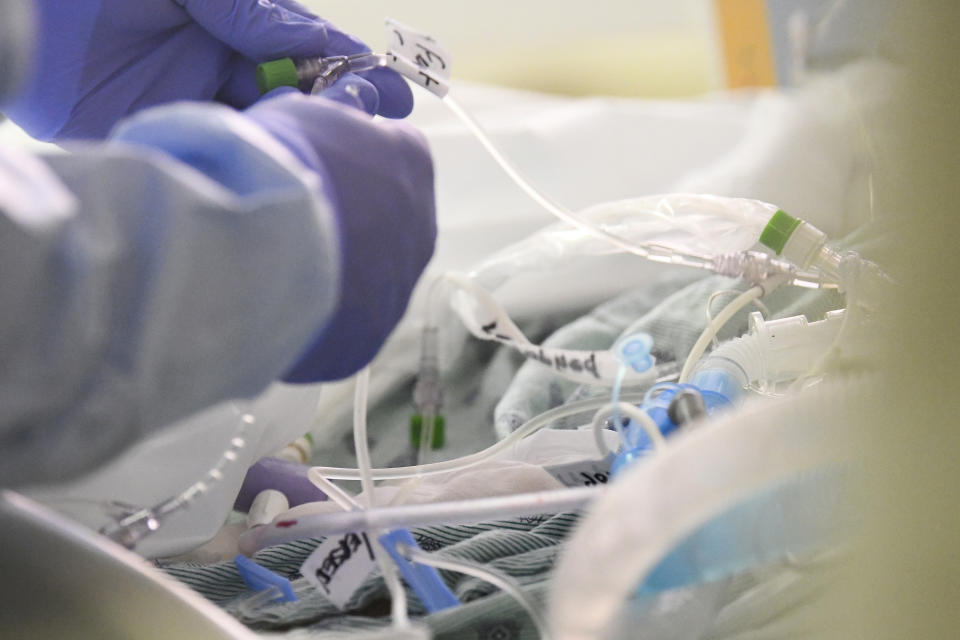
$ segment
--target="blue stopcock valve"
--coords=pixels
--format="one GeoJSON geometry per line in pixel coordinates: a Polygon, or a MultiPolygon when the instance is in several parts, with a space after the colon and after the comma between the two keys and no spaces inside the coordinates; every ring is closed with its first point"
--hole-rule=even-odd
{"type": "MultiPolygon", "coordinates": [[[[653,421],[662,434],[666,437],[684,425],[731,406],[731,401],[721,393],[702,389],[692,384],[680,384],[666,383],[652,387],[641,408],[653,421]]],[[[616,455],[611,466],[611,474],[615,475],[652,451],[653,444],[645,431],[637,425],[629,425],[631,447],[626,447],[616,455]]]]}

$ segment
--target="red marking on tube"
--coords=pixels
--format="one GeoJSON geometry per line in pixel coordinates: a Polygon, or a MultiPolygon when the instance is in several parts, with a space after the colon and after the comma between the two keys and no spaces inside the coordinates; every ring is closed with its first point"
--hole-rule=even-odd
{"type": "Polygon", "coordinates": [[[297,525],[298,521],[296,520],[286,520],[275,523],[276,528],[288,528],[297,525]]]}

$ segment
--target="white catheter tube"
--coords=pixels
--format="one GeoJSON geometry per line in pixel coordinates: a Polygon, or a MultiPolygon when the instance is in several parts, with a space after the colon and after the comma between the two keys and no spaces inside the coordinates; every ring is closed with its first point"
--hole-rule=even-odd
{"type": "Polygon", "coordinates": [[[679,378],[679,383],[687,383],[694,368],[713,339],[722,328],[734,315],[753,301],[760,298],[764,293],[764,288],[758,285],[753,287],[742,293],[724,308],[705,328],[692,348],[685,362],[679,378]]]}
{"type": "Polygon", "coordinates": [[[305,538],[353,531],[404,528],[444,524],[473,523],[521,516],[576,511],[603,492],[603,488],[569,488],[541,492],[454,502],[445,502],[380,508],[300,517],[292,520],[283,520],[245,532],[239,540],[240,551],[248,555],[268,546],[305,538]]]}

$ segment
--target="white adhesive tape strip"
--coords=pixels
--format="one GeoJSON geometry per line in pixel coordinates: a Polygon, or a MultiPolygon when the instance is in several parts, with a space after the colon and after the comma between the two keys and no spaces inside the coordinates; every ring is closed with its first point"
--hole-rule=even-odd
{"type": "Polygon", "coordinates": [[[413,82],[442,98],[448,93],[450,86],[449,82],[452,64],[452,56],[431,37],[416,31],[394,20],[387,18],[386,25],[389,41],[386,57],[388,66],[413,82]]]}
{"type": "MultiPolygon", "coordinates": [[[[611,350],[578,350],[543,347],[531,343],[494,298],[469,277],[458,274],[447,274],[444,278],[458,289],[451,298],[451,305],[472,335],[480,339],[500,342],[517,350],[528,359],[537,361],[551,368],[559,375],[576,382],[590,384],[613,385],[622,364],[611,350]]],[[[627,366],[624,378],[624,384],[632,384],[652,380],[655,376],[654,361],[651,357],[648,369],[638,370],[627,366]]]]}

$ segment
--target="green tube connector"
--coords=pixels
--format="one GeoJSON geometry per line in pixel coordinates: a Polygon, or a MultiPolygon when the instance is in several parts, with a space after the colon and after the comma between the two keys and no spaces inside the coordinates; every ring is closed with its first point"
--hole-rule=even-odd
{"type": "MultiPolygon", "coordinates": [[[[445,417],[439,413],[434,420],[433,434],[431,443],[431,448],[435,450],[442,448],[445,443],[445,417]]],[[[418,448],[420,445],[421,435],[423,427],[423,414],[416,413],[411,416],[410,423],[410,432],[411,442],[413,446],[418,448]]]]}
{"type": "Polygon", "coordinates": [[[774,251],[777,255],[781,254],[787,242],[795,230],[802,224],[802,220],[793,217],[782,210],[778,210],[771,218],[763,230],[759,239],[760,243],[774,251]]]}
{"type": "Polygon", "coordinates": [[[284,86],[298,87],[299,81],[296,65],[291,58],[283,58],[259,64],[256,69],[256,80],[258,88],[261,94],[265,94],[274,89],[284,86]]]}

